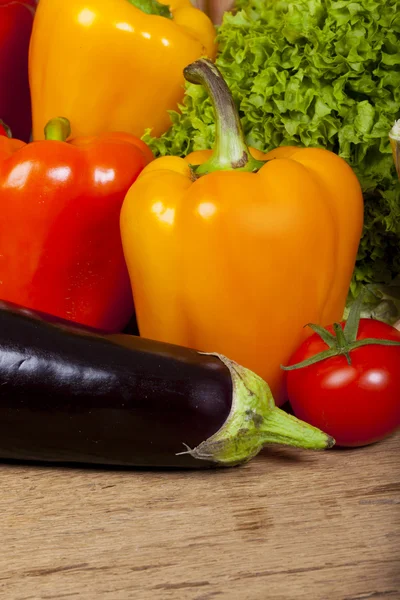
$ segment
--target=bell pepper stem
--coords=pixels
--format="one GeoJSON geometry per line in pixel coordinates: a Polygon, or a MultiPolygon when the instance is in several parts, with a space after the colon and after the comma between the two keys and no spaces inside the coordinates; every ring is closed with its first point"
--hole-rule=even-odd
{"type": "Polygon", "coordinates": [[[163,4],[156,0],[128,0],[131,4],[146,14],[163,17],[167,18],[172,19],[172,15],[169,6],[165,4],[163,4]]]}
{"type": "Polygon", "coordinates": [[[389,135],[393,152],[393,156],[398,175],[400,180],[400,119],[394,125],[389,135]]]}
{"type": "Polygon", "coordinates": [[[196,175],[202,175],[216,171],[240,171],[255,172],[263,166],[266,162],[256,160],[252,156],[246,143],[238,112],[229,88],[217,67],[209,59],[200,59],[187,66],[184,70],[185,79],[192,83],[204,86],[208,93],[215,112],[215,118],[216,130],[214,150],[211,158],[200,166],[193,167],[196,175]]]}
{"type": "Polygon", "coordinates": [[[46,125],[44,129],[45,137],[46,140],[57,141],[66,141],[71,133],[71,129],[69,120],[63,117],[56,117],[58,118],[51,119],[46,125]]]}

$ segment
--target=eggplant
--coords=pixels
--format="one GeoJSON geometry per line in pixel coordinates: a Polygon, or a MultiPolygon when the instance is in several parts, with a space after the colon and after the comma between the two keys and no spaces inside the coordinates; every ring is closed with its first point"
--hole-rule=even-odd
{"type": "Polygon", "coordinates": [[[273,442],[313,449],[330,448],[334,442],[328,435],[277,408],[266,383],[255,374],[218,354],[207,354],[195,350],[123,334],[106,335],[4,302],[0,302],[0,458],[13,460],[143,467],[203,468],[214,466],[231,466],[244,463],[257,454],[266,443],[273,442]]]}

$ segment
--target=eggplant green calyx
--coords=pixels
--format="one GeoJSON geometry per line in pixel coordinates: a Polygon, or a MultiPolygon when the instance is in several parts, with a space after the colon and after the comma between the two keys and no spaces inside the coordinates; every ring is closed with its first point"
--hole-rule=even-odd
{"type": "Polygon", "coordinates": [[[44,129],[45,137],[46,140],[57,141],[66,141],[71,134],[71,128],[69,120],[64,117],[57,117],[50,120],[46,125],[44,129]]]}
{"type": "Polygon", "coordinates": [[[146,14],[163,17],[167,18],[172,19],[172,14],[170,10],[169,6],[161,3],[156,0],[128,0],[131,4],[146,14]]]}
{"type": "Polygon", "coordinates": [[[398,175],[400,180],[400,119],[394,125],[389,135],[390,140],[392,148],[394,160],[398,175]]]}
{"type": "Polygon", "coordinates": [[[324,328],[314,324],[307,324],[311,329],[320,336],[323,341],[327,344],[328,349],[315,355],[306,360],[291,366],[280,366],[284,371],[291,371],[307,367],[325,360],[332,357],[344,355],[349,365],[351,365],[351,352],[361,347],[372,345],[395,346],[400,346],[400,342],[393,340],[374,338],[368,338],[357,340],[362,305],[365,292],[365,287],[360,293],[356,300],[353,304],[344,327],[337,323],[333,324],[334,335],[324,328]]]}
{"type": "Polygon", "coordinates": [[[259,453],[266,444],[273,443],[314,450],[330,449],[336,442],[331,436],[276,407],[272,394],[267,383],[256,374],[219,354],[212,354],[220,359],[228,368],[231,374],[233,387],[232,409],[227,420],[219,431],[192,450],[185,444],[187,450],[179,454],[188,454],[197,459],[211,461],[221,466],[234,466],[247,462],[259,453]]]}
{"type": "Polygon", "coordinates": [[[215,112],[216,131],[214,151],[212,157],[200,166],[191,166],[197,176],[203,175],[217,171],[230,171],[257,172],[266,162],[256,160],[252,155],[246,143],[238,112],[231,93],[222,75],[214,63],[207,59],[200,59],[187,66],[184,70],[184,76],[186,80],[194,84],[203,85],[208,93],[215,112]]]}

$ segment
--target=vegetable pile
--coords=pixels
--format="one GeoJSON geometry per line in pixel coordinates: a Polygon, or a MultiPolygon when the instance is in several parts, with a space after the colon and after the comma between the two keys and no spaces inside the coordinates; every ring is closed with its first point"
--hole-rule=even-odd
{"type": "Polygon", "coordinates": [[[348,0],[238,0],[235,14],[227,14],[218,35],[210,18],[189,0],[92,0],[0,0],[0,458],[158,467],[192,467],[231,466],[248,461],[270,442],[317,450],[339,445],[364,445],[384,438],[399,427],[400,331],[364,316],[397,322],[400,315],[400,186],[400,107],[399,0],[355,2],[348,0]],[[296,417],[280,408],[289,398],[296,417]]]}
{"type": "Polygon", "coordinates": [[[245,462],[254,457],[266,443],[277,443],[316,450],[333,447],[334,440],[323,432],[276,407],[268,386],[262,379],[223,356],[215,354],[206,354],[190,349],[127,335],[100,335],[88,329],[0,301],[0,457],[13,459],[106,464],[133,466],[206,468],[212,466],[231,466],[245,462]]]}
{"type": "MultiPolygon", "coordinates": [[[[216,62],[234,95],[249,144],[263,151],[282,145],[320,146],[332,150],[348,161],[361,181],[365,200],[365,226],[352,285],[354,293],[362,283],[388,284],[400,271],[400,190],[387,133],[400,114],[400,0],[354,2],[350,0],[299,0],[286,2],[278,0],[237,0],[236,14],[226,14],[218,35],[219,53],[216,62]]],[[[172,113],[173,127],[159,139],[151,138],[151,131],[146,138],[156,153],[185,155],[190,151],[212,147],[214,140],[214,114],[206,92],[197,86],[188,85],[181,113],[172,113]]]]}

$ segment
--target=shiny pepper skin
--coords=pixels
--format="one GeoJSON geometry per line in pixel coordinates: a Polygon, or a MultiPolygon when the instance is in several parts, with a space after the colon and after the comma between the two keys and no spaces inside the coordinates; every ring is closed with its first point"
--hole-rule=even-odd
{"type": "Polygon", "coordinates": [[[123,131],[139,137],[149,128],[156,137],[167,130],[171,123],[168,110],[176,110],[184,94],[183,68],[192,61],[204,55],[215,57],[215,28],[206,14],[192,6],[190,0],[160,0],[162,4],[167,4],[172,14],[172,19],[144,13],[129,0],[94,0],[89,3],[85,0],[40,0],[35,20],[30,49],[30,81],[32,96],[33,124],[34,139],[42,139],[45,123],[56,115],[63,115],[71,121],[73,135],[95,135],[106,132],[123,131]]]}
{"type": "Polygon", "coordinates": [[[93,138],[76,138],[68,141],[46,140],[27,144],[0,135],[0,298],[26,307],[107,332],[118,332],[126,325],[134,311],[129,279],[122,249],[119,227],[119,215],[125,194],[143,168],[152,158],[152,154],[144,143],[128,134],[106,134],[93,138]]]}

